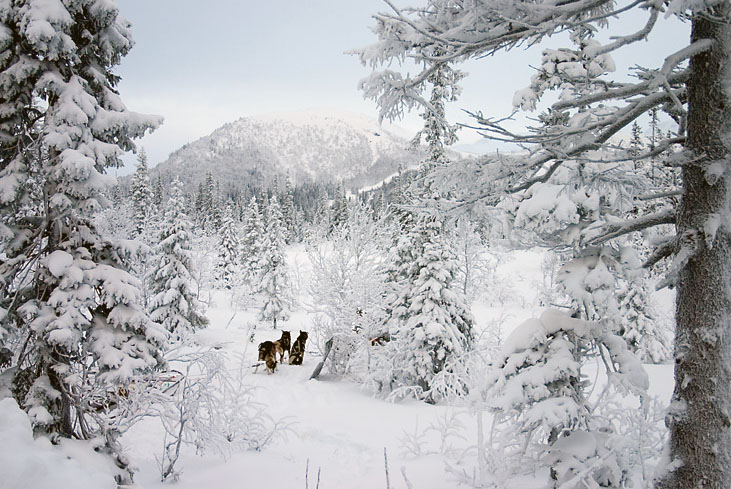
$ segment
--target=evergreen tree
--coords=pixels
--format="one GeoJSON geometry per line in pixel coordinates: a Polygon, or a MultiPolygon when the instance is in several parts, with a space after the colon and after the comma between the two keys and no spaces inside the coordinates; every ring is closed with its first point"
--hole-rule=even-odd
{"type": "Polygon", "coordinates": [[[655,308],[652,303],[649,289],[651,284],[641,269],[641,264],[634,251],[630,248],[625,248],[622,254],[620,268],[621,280],[617,295],[619,325],[617,334],[624,338],[630,351],[634,353],[643,363],[650,363],[657,364],[667,362],[672,356],[672,342],[671,331],[666,330],[656,318],[655,308]]]}
{"type": "Polygon", "coordinates": [[[294,204],[293,189],[289,178],[287,178],[285,182],[285,188],[281,197],[282,205],[282,219],[285,232],[285,242],[288,244],[294,243],[299,234],[299,223],[298,214],[294,204]]]}
{"type": "Polygon", "coordinates": [[[390,304],[390,316],[387,323],[392,337],[402,345],[398,356],[392,360],[395,366],[393,383],[398,388],[404,388],[418,397],[431,402],[438,400],[442,394],[433,388],[434,377],[449,367],[470,348],[473,337],[472,329],[473,320],[462,295],[454,286],[455,258],[445,242],[440,221],[430,216],[421,216],[411,233],[410,243],[419,251],[414,252],[412,265],[406,270],[402,267],[404,278],[390,304]]]}
{"type": "Polygon", "coordinates": [[[455,281],[456,258],[450,250],[450,245],[442,234],[443,230],[442,220],[423,209],[419,214],[408,208],[418,205],[435,206],[442,197],[433,182],[431,172],[448,164],[443,147],[456,141],[455,129],[444,120],[444,102],[455,98],[456,82],[463,76],[444,65],[437,65],[429,77],[432,88],[432,96],[423,116],[425,125],[413,142],[417,146],[422,137],[429,143],[429,156],[419,167],[421,182],[418,188],[408,188],[403,170],[399,168],[398,191],[394,208],[395,217],[399,224],[394,248],[393,259],[387,275],[393,289],[386,307],[386,324],[392,337],[400,344],[396,353],[390,386],[431,402],[446,394],[433,386],[435,377],[454,364],[456,359],[470,348],[472,340],[472,318],[455,281]]]}
{"type": "Polygon", "coordinates": [[[315,212],[313,218],[313,224],[316,229],[316,232],[324,236],[328,233],[330,229],[331,211],[327,193],[324,187],[318,187],[315,208],[315,212]]]}
{"type": "Polygon", "coordinates": [[[151,214],[154,197],[153,191],[150,185],[146,153],[142,147],[138,153],[138,164],[135,172],[132,177],[131,186],[133,205],[133,217],[135,225],[135,232],[136,236],[140,237],[144,235],[151,214]]]}
{"type": "Polygon", "coordinates": [[[260,313],[260,319],[264,321],[271,321],[276,330],[278,320],[287,320],[292,300],[286,263],[284,257],[284,233],[281,213],[276,195],[273,195],[267,209],[266,232],[262,243],[261,260],[259,265],[261,281],[259,287],[259,292],[263,295],[264,301],[260,313]]]}
{"type": "Polygon", "coordinates": [[[376,198],[372,200],[372,207],[376,218],[380,218],[386,215],[388,207],[385,194],[385,190],[382,188],[377,194],[376,198]]]}
{"type": "Polygon", "coordinates": [[[622,453],[623,442],[601,411],[609,388],[642,396],[648,385],[648,377],[638,360],[627,351],[625,342],[604,330],[600,324],[576,319],[549,309],[538,319],[529,319],[515,329],[506,341],[489,380],[488,403],[497,415],[496,431],[498,436],[511,437],[518,433],[518,443],[525,448],[534,443],[541,447],[538,456],[549,469],[555,487],[625,487],[628,483],[629,465],[622,453]],[[598,399],[589,402],[590,382],[581,374],[585,357],[599,355],[611,364],[610,383],[598,399]],[[571,445],[579,443],[582,448],[578,453],[571,445]]]}
{"type": "Polygon", "coordinates": [[[260,212],[256,197],[252,196],[249,203],[246,220],[243,232],[243,240],[241,244],[241,260],[246,281],[254,288],[254,284],[258,284],[264,236],[264,229],[260,212]]]}
{"type": "Polygon", "coordinates": [[[219,230],[219,247],[217,269],[218,267],[218,280],[225,288],[230,289],[237,281],[239,277],[240,249],[237,226],[233,214],[233,210],[232,206],[227,206],[224,212],[221,226],[219,230]]]}
{"type": "Polygon", "coordinates": [[[211,171],[207,171],[205,180],[203,183],[203,197],[201,210],[204,214],[205,217],[209,217],[212,212],[213,208],[215,204],[215,182],[211,171]]]}
{"type": "Polygon", "coordinates": [[[195,202],[195,211],[200,221],[202,217],[206,204],[205,182],[201,181],[198,185],[195,202]]]}
{"type": "MultiPolygon", "coordinates": [[[[655,150],[662,137],[662,132],[659,126],[658,107],[653,107],[649,112],[650,119],[649,124],[650,133],[648,139],[648,148],[651,152],[655,150]]],[[[650,180],[653,186],[657,186],[656,175],[656,156],[652,155],[649,167],[650,176],[650,180]]]]}
{"type": "Polygon", "coordinates": [[[399,165],[395,183],[396,187],[390,208],[391,217],[398,223],[398,235],[405,234],[413,227],[415,215],[404,207],[412,205],[415,197],[412,188],[412,179],[410,173],[406,172],[402,165],[399,165]]]}
{"type": "Polygon", "coordinates": [[[179,339],[199,328],[205,327],[208,323],[202,307],[195,294],[192,274],[193,266],[191,250],[191,224],[184,212],[185,202],[182,191],[182,184],[177,178],[172,184],[169,200],[166,205],[163,229],[160,236],[160,240],[155,249],[155,262],[150,277],[150,288],[153,295],[150,305],[150,317],[179,339]]]}
{"type": "Polygon", "coordinates": [[[162,210],[162,206],[164,198],[164,187],[162,181],[162,177],[158,174],[158,178],[154,186],[153,193],[153,202],[158,212],[162,210]]]}
{"type": "MultiPolygon", "coordinates": [[[[119,385],[129,382],[138,371],[155,367],[161,358],[158,352],[165,340],[164,332],[151,322],[140,306],[140,285],[127,271],[126,259],[132,250],[105,240],[93,225],[92,215],[106,199],[101,195],[114,181],[103,174],[108,166],[121,167],[120,154],[134,148],[133,140],[161,123],[161,118],[132,113],[126,109],[115,88],[119,80],[112,70],[133,44],[127,22],[120,17],[115,2],[57,1],[40,2],[22,0],[0,4],[0,22],[3,40],[0,44],[0,266],[0,335],[18,335],[13,344],[27,345],[17,352],[13,395],[28,412],[37,433],[80,439],[101,438],[100,450],[114,454],[118,467],[127,467],[116,440],[118,433],[105,425],[103,412],[92,419],[87,408],[94,395],[110,399],[119,385]]],[[[117,476],[120,483],[130,482],[129,472],[123,471],[117,476]]]]}
{"type": "Polygon", "coordinates": [[[218,228],[220,224],[221,215],[220,210],[220,204],[217,189],[217,183],[213,178],[212,172],[208,171],[204,180],[199,185],[195,205],[197,216],[197,221],[207,233],[215,232],[218,228]]]}
{"type": "Polygon", "coordinates": [[[338,188],[333,201],[330,214],[329,234],[333,233],[335,229],[341,228],[348,221],[348,201],[344,187],[341,182],[338,188]]]}
{"type": "Polygon", "coordinates": [[[628,151],[629,155],[633,158],[634,164],[634,169],[637,170],[641,169],[641,165],[643,164],[643,160],[638,158],[644,148],[644,144],[642,136],[642,130],[638,122],[639,121],[634,121],[631,130],[632,136],[630,142],[630,146],[628,151]]]}

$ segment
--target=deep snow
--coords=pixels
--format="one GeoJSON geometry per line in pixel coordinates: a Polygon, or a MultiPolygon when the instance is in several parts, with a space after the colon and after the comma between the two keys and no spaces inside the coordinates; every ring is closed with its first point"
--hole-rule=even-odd
{"type": "MultiPolygon", "coordinates": [[[[314,341],[309,341],[303,366],[282,365],[271,375],[260,368],[256,373],[248,367],[247,381],[257,387],[256,400],[265,404],[270,415],[289,422],[291,429],[260,451],[233,453],[228,459],[212,454],[196,455],[191,447],[185,447],[177,468],[183,472],[175,487],[182,489],[216,488],[221,489],[272,487],[316,488],[319,470],[319,488],[385,488],[384,448],[388,454],[390,488],[407,488],[401,472],[405,471],[413,489],[441,489],[459,486],[454,474],[447,471],[441,455],[439,434],[427,427],[458,421],[463,424],[462,434],[466,441],[454,438],[449,450],[471,443],[475,435],[475,419],[462,406],[434,405],[408,400],[392,404],[376,398],[353,383],[328,376],[326,368],[318,381],[308,379],[320,358],[314,341]],[[420,441],[420,455],[406,448],[416,439],[420,441]]],[[[66,446],[55,448],[42,441],[30,439],[29,426],[22,427],[22,413],[5,399],[0,406],[0,437],[4,451],[0,457],[0,487],[10,489],[37,489],[49,487],[49,477],[59,471],[53,487],[96,488],[106,487],[98,479],[99,462],[93,452],[71,451],[66,446]],[[81,475],[75,479],[67,475],[74,465],[81,475]]],[[[472,305],[477,327],[482,330],[500,321],[503,340],[524,319],[541,315],[537,299],[542,253],[538,251],[516,251],[506,255],[500,260],[495,287],[505,298],[496,301],[494,294],[472,305]]],[[[235,372],[242,352],[245,364],[255,364],[258,342],[279,339],[280,332],[258,324],[253,342],[248,341],[256,320],[256,307],[240,309],[233,305],[231,292],[213,291],[207,315],[211,324],[192,338],[198,345],[214,347],[229,354],[228,368],[235,372]]],[[[170,485],[161,482],[156,460],[162,453],[163,431],[157,418],[148,418],[137,424],[123,437],[122,442],[138,471],[134,479],[139,487],[152,489],[170,485]]],[[[289,251],[288,260],[298,277],[295,283],[300,305],[281,328],[291,330],[293,340],[300,329],[310,330],[310,317],[306,311],[308,271],[306,255],[300,246],[289,251]]],[[[647,366],[652,394],[667,402],[672,391],[672,365],[647,366]]],[[[467,454],[456,467],[470,472],[474,469],[473,455],[467,454]]],[[[509,488],[535,487],[535,480],[513,479],[509,488]]],[[[664,303],[660,309],[669,311],[672,295],[664,294],[657,297],[664,303]]]]}

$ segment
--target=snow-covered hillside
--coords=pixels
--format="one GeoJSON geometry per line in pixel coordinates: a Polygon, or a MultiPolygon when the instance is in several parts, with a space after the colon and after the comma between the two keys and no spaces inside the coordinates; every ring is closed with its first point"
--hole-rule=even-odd
{"type": "Polygon", "coordinates": [[[394,133],[400,131],[381,127],[375,120],[362,115],[315,111],[283,113],[243,118],[220,127],[211,134],[184,146],[171,154],[168,160],[158,165],[153,171],[153,175],[160,173],[165,181],[171,181],[177,174],[186,186],[194,186],[204,179],[207,171],[211,171],[214,178],[223,185],[242,186],[246,182],[260,184],[272,181],[273,177],[288,175],[295,182],[313,181],[326,182],[342,182],[348,187],[361,187],[377,183],[396,172],[399,164],[409,167],[417,165],[424,155],[408,149],[408,140],[394,133]]]}

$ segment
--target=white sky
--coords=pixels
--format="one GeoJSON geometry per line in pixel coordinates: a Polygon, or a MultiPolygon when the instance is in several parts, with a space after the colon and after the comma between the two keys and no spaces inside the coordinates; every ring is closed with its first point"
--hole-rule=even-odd
{"type": "MultiPolygon", "coordinates": [[[[136,45],[116,71],[123,78],[119,88],[124,101],[131,110],[165,116],[164,126],[140,142],[147,151],[151,166],[164,161],[170,152],[185,144],[208,134],[218,127],[239,117],[275,112],[328,108],[377,116],[376,104],[365,100],[357,89],[357,82],[369,72],[355,56],[348,56],[343,52],[375,42],[372,14],[389,8],[380,0],[118,0],[121,14],[132,22],[136,45]]],[[[468,121],[459,109],[481,110],[486,114],[502,116],[510,112],[513,92],[528,85],[532,69],[540,61],[540,48],[528,51],[516,50],[494,58],[471,61],[460,67],[471,74],[463,82],[463,94],[458,102],[451,104],[448,114],[453,121],[468,121]]],[[[633,46],[631,60],[615,59],[619,73],[634,64],[659,65],[672,46],[680,47],[689,37],[687,26],[672,20],[652,34],[651,42],[633,46]]],[[[417,130],[421,120],[414,113],[399,125],[417,130]]],[[[461,142],[474,142],[477,136],[462,130],[461,142]]],[[[623,25],[612,31],[613,35],[626,33],[631,26],[623,25]]],[[[545,46],[558,47],[566,44],[549,40],[545,46]]],[[[397,3],[421,4],[423,0],[397,3]]],[[[637,18],[638,25],[644,23],[645,18],[637,18]]]]}

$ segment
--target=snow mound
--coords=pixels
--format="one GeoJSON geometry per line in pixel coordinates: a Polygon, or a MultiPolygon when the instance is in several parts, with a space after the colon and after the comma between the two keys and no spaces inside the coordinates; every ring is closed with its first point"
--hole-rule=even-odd
{"type": "Polygon", "coordinates": [[[0,400],[0,471],[3,489],[47,489],[52,487],[58,489],[117,489],[114,477],[116,470],[111,459],[94,451],[90,442],[74,440],[62,440],[60,445],[52,445],[46,437],[34,439],[29,418],[10,397],[0,400]]]}

